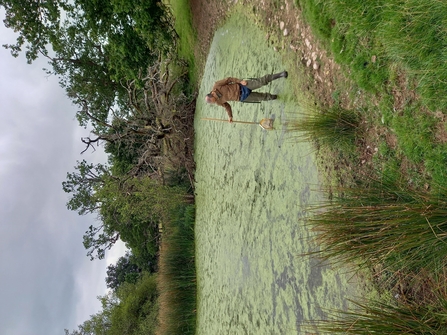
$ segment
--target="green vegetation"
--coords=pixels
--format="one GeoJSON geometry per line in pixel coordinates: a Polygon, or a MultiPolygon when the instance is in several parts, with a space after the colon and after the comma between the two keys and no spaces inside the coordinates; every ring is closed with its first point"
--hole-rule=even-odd
{"type": "Polygon", "coordinates": [[[310,220],[320,233],[318,238],[324,245],[320,252],[325,259],[332,259],[345,262],[363,263],[370,267],[375,267],[381,264],[386,264],[387,268],[396,271],[413,271],[425,268],[435,273],[442,270],[447,256],[447,204],[443,197],[412,190],[391,180],[385,178],[380,181],[371,181],[369,186],[353,188],[342,188],[343,195],[322,205],[319,209],[325,209],[310,220]]]}
{"type": "Polygon", "coordinates": [[[409,82],[417,85],[417,90],[423,102],[432,109],[443,109],[447,106],[446,89],[444,82],[447,72],[445,64],[446,52],[444,48],[447,38],[442,28],[446,23],[447,4],[440,1],[426,1],[422,2],[415,0],[406,1],[394,0],[390,1],[380,0],[369,2],[352,0],[340,2],[341,1],[296,0],[296,4],[303,9],[306,18],[316,33],[324,40],[338,62],[348,65],[351,71],[353,79],[362,87],[369,90],[383,91],[393,75],[394,68],[390,65],[394,63],[409,76],[409,82]]]}
{"type": "Polygon", "coordinates": [[[174,26],[179,35],[178,46],[178,53],[180,57],[186,59],[189,65],[189,75],[191,83],[195,83],[198,81],[195,61],[194,48],[197,42],[196,32],[194,30],[192,26],[192,21],[190,5],[188,0],[169,0],[168,3],[172,11],[175,21],[174,26]]]}
{"type": "Polygon", "coordinates": [[[102,310],[93,315],[76,329],[71,332],[65,330],[65,335],[105,334],[118,335],[126,334],[133,335],[139,335],[154,334],[157,327],[157,323],[158,305],[157,300],[158,296],[156,280],[156,276],[143,272],[140,278],[135,284],[125,283],[117,290],[105,296],[99,298],[102,305],[102,310]]]}
{"type": "Polygon", "coordinates": [[[330,147],[334,150],[353,150],[361,120],[359,112],[343,109],[337,106],[335,106],[323,111],[319,111],[314,107],[308,107],[304,113],[299,113],[303,117],[298,120],[291,120],[287,126],[288,131],[292,132],[296,139],[308,141],[316,141],[321,144],[330,147]]]}
{"type": "MultiPolygon", "coordinates": [[[[297,4],[303,11],[306,18],[328,49],[332,50],[335,59],[346,67],[346,71],[361,89],[380,96],[380,107],[372,116],[364,115],[382,127],[381,121],[398,136],[399,145],[395,156],[404,155],[411,159],[414,169],[421,168],[415,165],[424,164],[424,177],[434,180],[436,184],[442,184],[446,175],[440,167],[445,163],[446,146],[435,138],[441,129],[435,127],[439,122],[439,115],[434,112],[444,109],[445,105],[442,98],[445,87],[442,83],[444,65],[440,53],[443,52],[442,44],[446,37],[438,28],[438,23],[431,24],[447,11],[446,5],[435,1],[427,1],[422,5],[413,1],[376,1],[372,4],[359,1],[310,1],[298,0],[297,4]],[[406,101],[398,102],[391,96],[392,92],[409,91],[414,90],[420,95],[420,101],[409,95],[406,101]]],[[[371,111],[375,106],[369,105],[367,110],[371,111]]]]}
{"type": "Polygon", "coordinates": [[[144,262],[138,262],[141,260],[127,250],[124,256],[120,257],[116,263],[117,264],[110,264],[107,268],[106,284],[109,289],[116,291],[118,287],[126,283],[135,284],[142,276],[146,272],[152,273],[156,271],[156,261],[155,256],[152,261],[148,261],[144,258],[144,262]]]}
{"type": "MultiPolygon", "coordinates": [[[[444,167],[446,162],[447,148],[444,142],[439,141],[439,134],[445,131],[445,127],[438,126],[447,103],[445,80],[447,68],[445,64],[445,42],[447,37],[440,27],[446,19],[447,4],[437,1],[426,1],[422,4],[418,1],[376,1],[372,2],[354,1],[331,1],[297,0],[296,5],[301,8],[306,19],[327,48],[331,50],[337,62],[344,65],[356,85],[365,91],[380,96],[380,109],[370,115],[364,115],[365,118],[376,123],[378,127],[386,126],[397,136],[398,146],[393,154],[397,157],[409,159],[410,164],[407,168],[417,171],[426,181],[415,181],[423,184],[432,180],[434,184],[445,185],[446,175],[444,167]],[[408,94],[407,100],[399,102],[392,98],[393,92],[410,92],[414,90],[419,96],[408,94]]],[[[377,108],[366,97],[367,110],[371,111],[377,108]]],[[[384,162],[394,157],[382,157],[384,162]]]]}
{"type": "Polygon", "coordinates": [[[341,318],[326,322],[320,322],[318,328],[321,334],[335,334],[358,335],[382,334],[395,335],[407,334],[410,335],[423,334],[440,335],[445,333],[445,326],[447,321],[445,311],[447,300],[447,296],[439,297],[437,306],[422,306],[419,304],[405,304],[397,305],[374,301],[367,304],[356,303],[358,309],[365,312],[343,312],[341,318]]]}

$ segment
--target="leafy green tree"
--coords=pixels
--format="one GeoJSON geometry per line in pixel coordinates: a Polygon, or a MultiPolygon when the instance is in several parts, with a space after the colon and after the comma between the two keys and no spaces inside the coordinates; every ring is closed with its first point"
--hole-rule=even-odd
{"type": "Polygon", "coordinates": [[[65,335],[147,335],[154,334],[157,323],[158,307],[157,299],[158,295],[155,275],[151,275],[143,272],[140,278],[136,283],[124,283],[117,291],[98,298],[101,302],[102,308],[98,313],[91,315],[89,319],[85,321],[73,331],[65,330],[65,335]]]}
{"type": "Polygon", "coordinates": [[[111,264],[107,267],[107,271],[106,282],[107,287],[115,291],[125,282],[131,283],[135,283],[141,276],[143,271],[147,272],[152,273],[156,270],[156,264],[157,260],[155,254],[149,259],[145,258],[145,259],[140,258],[140,259],[128,251],[125,255],[121,257],[117,260],[116,264],[111,264]]]}
{"type": "Polygon", "coordinates": [[[76,172],[68,173],[66,181],[62,182],[63,189],[66,193],[70,193],[73,195],[66,205],[69,210],[77,211],[79,215],[83,215],[96,212],[100,207],[100,199],[95,194],[96,190],[103,186],[106,181],[106,175],[108,178],[109,174],[108,167],[102,164],[95,165],[84,160],[78,161],[75,167],[76,172]]]}
{"type": "Polygon", "coordinates": [[[54,35],[59,29],[61,13],[70,11],[72,7],[67,0],[49,0],[45,1],[23,0],[0,0],[0,6],[3,6],[6,12],[6,17],[3,22],[7,28],[10,28],[19,33],[16,44],[7,44],[3,46],[10,49],[13,56],[17,57],[25,45],[26,49],[25,53],[28,63],[32,62],[41,54],[46,54],[47,47],[54,35]]]}
{"type": "MultiPolygon", "coordinates": [[[[165,186],[154,180],[148,177],[134,177],[128,179],[120,185],[116,183],[107,183],[100,191],[100,196],[104,201],[99,211],[100,218],[105,227],[104,232],[111,231],[119,232],[119,236],[129,247],[134,255],[139,259],[151,260],[158,250],[158,245],[160,237],[159,227],[159,223],[170,219],[170,215],[173,213],[174,209],[185,201],[185,192],[182,188],[165,186]]],[[[96,251],[101,251],[96,247],[96,251]]]]}
{"type": "Polygon", "coordinates": [[[106,282],[107,287],[115,291],[119,286],[125,282],[134,283],[139,277],[141,273],[141,269],[132,260],[132,254],[128,252],[125,255],[119,258],[115,265],[111,264],[107,267],[107,271],[106,282]]]}
{"type": "Polygon", "coordinates": [[[158,294],[155,275],[144,273],[141,278],[136,284],[124,283],[117,291],[117,296],[120,302],[118,306],[114,308],[110,316],[111,324],[109,335],[120,335],[124,334],[133,335],[146,335],[155,334],[155,328],[157,324],[158,306],[157,298],[158,294]]]}
{"type": "MultiPolygon", "coordinates": [[[[77,211],[79,215],[91,214],[95,213],[98,214],[104,202],[109,200],[102,197],[104,193],[98,192],[109,183],[119,183],[120,179],[111,176],[109,169],[106,165],[100,164],[90,164],[83,160],[75,167],[76,172],[71,173],[67,173],[67,180],[62,183],[63,190],[72,195],[66,205],[69,210],[77,211]]],[[[119,240],[120,234],[112,227],[108,226],[103,222],[99,221],[98,226],[91,225],[85,233],[83,239],[84,246],[88,251],[87,255],[92,259],[96,257],[100,259],[104,258],[106,250],[108,250],[119,240]]],[[[113,198],[114,194],[108,195],[113,198]]]]}
{"type": "Polygon", "coordinates": [[[159,0],[137,0],[133,1],[115,0],[100,0],[96,1],[84,0],[75,1],[85,15],[89,30],[100,36],[105,36],[107,43],[106,48],[115,72],[114,78],[136,78],[140,69],[146,69],[153,58],[152,50],[169,50],[170,45],[173,41],[174,32],[167,7],[159,0]]]}
{"type": "Polygon", "coordinates": [[[48,58],[50,66],[47,72],[58,76],[61,86],[65,88],[68,96],[80,109],[76,116],[83,127],[91,122],[95,132],[104,131],[104,126],[112,116],[128,116],[130,106],[127,100],[127,91],[122,84],[129,80],[138,80],[139,74],[144,73],[160,52],[167,52],[174,39],[175,33],[172,28],[170,14],[161,1],[148,0],[130,1],[121,0],[75,1],[54,0],[42,1],[20,0],[0,0],[0,5],[6,9],[5,25],[20,34],[15,44],[5,45],[16,57],[26,45],[26,57],[30,63],[40,55],[48,58]]]}
{"type": "Polygon", "coordinates": [[[99,296],[98,298],[101,303],[101,310],[95,314],[91,315],[89,319],[85,321],[76,329],[71,332],[65,328],[65,335],[105,335],[109,334],[112,326],[112,322],[111,317],[114,309],[116,309],[120,302],[118,298],[115,294],[111,293],[104,296],[99,296]]]}
{"type": "Polygon", "coordinates": [[[168,220],[170,215],[177,206],[185,201],[185,192],[182,188],[165,186],[148,177],[113,176],[107,166],[100,164],[94,165],[82,160],[76,167],[76,172],[67,174],[67,180],[62,183],[64,191],[73,195],[66,205],[68,209],[77,211],[81,215],[89,213],[97,213],[99,221],[97,225],[91,225],[85,233],[83,239],[84,247],[88,250],[87,254],[92,259],[96,258],[103,259],[106,253],[120,238],[130,246],[136,256],[148,260],[152,259],[156,252],[159,236],[159,221],[168,220]]]}

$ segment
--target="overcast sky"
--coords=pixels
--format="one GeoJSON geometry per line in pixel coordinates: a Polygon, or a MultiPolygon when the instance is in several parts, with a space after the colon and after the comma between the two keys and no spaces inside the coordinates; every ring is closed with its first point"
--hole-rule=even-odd
{"type": "MultiPolygon", "coordinates": [[[[72,330],[99,310],[100,306],[96,296],[105,294],[105,272],[108,264],[115,261],[123,252],[122,247],[115,247],[105,261],[90,261],[82,244],[82,237],[89,225],[94,224],[94,217],[80,216],[64,207],[68,199],[61,186],[68,172],[73,172],[77,160],[85,159],[94,162],[103,162],[105,158],[101,151],[79,154],[85,148],[79,138],[88,135],[88,131],[78,126],[75,116],[76,109],[65,96],[55,77],[47,77],[41,69],[47,65],[44,60],[28,65],[23,57],[13,58],[8,50],[0,47],[0,256],[0,335],[48,335],[63,334],[64,328],[72,330]]],[[[0,22],[0,45],[15,42],[15,35],[0,22]]],[[[3,22],[4,12],[1,8],[0,18],[3,22]]]]}

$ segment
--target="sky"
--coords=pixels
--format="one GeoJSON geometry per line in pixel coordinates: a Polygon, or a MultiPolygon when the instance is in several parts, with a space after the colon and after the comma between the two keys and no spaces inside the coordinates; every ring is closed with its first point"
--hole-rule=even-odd
{"type": "MultiPolygon", "coordinates": [[[[106,259],[90,261],[82,244],[82,235],[91,224],[95,224],[95,216],[80,216],[75,212],[68,211],[65,205],[70,197],[63,192],[61,184],[65,179],[67,172],[73,172],[77,160],[85,159],[90,162],[105,162],[106,157],[101,149],[80,154],[85,147],[79,139],[89,135],[89,130],[80,127],[75,118],[76,108],[66,97],[56,78],[47,76],[42,69],[47,64],[43,59],[28,65],[24,57],[13,58],[8,50],[0,47],[0,302],[0,335],[48,335],[63,334],[65,328],[72,330],[100,309],[100,304],[96,297],[106,293],[105,279],[107,265],[115,262],[125,252],[122,244],[114,247],[107,255],[106,259]]],[[[14,33],[0,22],[0,45],[16,42],[14,33]]],[[[4,19],[3,8],[0,12],[0,20],[4,19]]]]}

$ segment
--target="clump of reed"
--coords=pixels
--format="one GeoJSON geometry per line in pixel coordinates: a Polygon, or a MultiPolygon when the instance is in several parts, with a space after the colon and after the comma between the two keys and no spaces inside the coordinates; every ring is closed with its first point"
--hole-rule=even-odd
{"type": "Polygon", "coordinates": [[[443,196],[429,194],[423,191],[407,189],[389,178],[384,177],[381,181],[374,180],[366,187],[355,187],[343,189],[341,195],[330,201],[315,208],[316,215],[311,218],[310,222],[318,233],[318,239],[321,244],[320,255],[327,260],[331,259],[335,262],[354,262],[369,266],[381,264],[393,269],[407,269],[412,270],[424,267],[433,271],[437,271],[445,265],[447,254],[447,201],[443,196]]]}
{"type": "Polygon", "coordinates": [[[194,256],[195,255],[194,232],[195,208],[193,204],[180,208],[177,218],[163,227],[163,235],[160,248],[159,263],[159,272],[157,278],[157,284],[159,292],[159,311],[157,335],[186,335],[195,333],[196,317],[196,280],[194,256]]]}
{"type": "Polygon", "coordinates": [[[306,107],[306,112],[302,113],[299,119],[293,120],[288,120],[287,125],[287,131],[292,134],[297,140],[306,141],[316,141],[323,145],[327,145],[332,148],[343,149],[353,146],[356,138],[361,118],[359,113],[353,110],[347,110],[337,106],[321,110],[306,107]]]}
{"type": "Polygon", "coordinates": [[[317,328],[320,334],[343,334],[347,335],[382,334],[429,334],[433,335],[444,334],[447,324],[447,276],[446,269],[436,274],[431,274],[424,269],[416,273],[406,274],[405,283],[401,283],[402,287],[409,285],[414,289],[408,288],[401,294],[393,294],[394,298],[369,299],[363,299],[361,303],[352,301],[352,307],[347,311],[329,312],[329,319],[312,322],[312,327],[317,328]]]}
{"type": "Polygon", "coordinates": [[[344,311],[339,315],[330,320],[317,322],[317,326],[320,334],[332,334],[359,335],[382,334],[392,335],[413,334],[423,334],[440,335],[446,333],[447,321],[447,315],[445,312],[447,308],[447,296],[439,296],[438,304],[434,305],[422,305],[414,303],[410,304],[397,304],[374,301],[369,301],[365,304],[356,302],[354,311],[344,311]]]}

